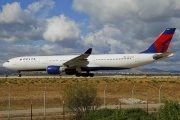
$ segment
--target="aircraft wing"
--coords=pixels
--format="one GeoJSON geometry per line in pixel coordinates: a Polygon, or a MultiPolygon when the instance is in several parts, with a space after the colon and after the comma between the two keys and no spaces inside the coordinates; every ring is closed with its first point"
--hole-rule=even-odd
{"type": "Polygon", "coordinates": [[[153,59],[157,60],[163,58],[172,57],[174,54],[174,52],[164,52],[166,53],[157,54],[153,55],[153,59]]]}
{"type": "Polygon", "coordinates": [[[85,66],[89,63],[86,58],[91,54],[92,50],[92,48],[89,48],[85,53],[78,56],[64,63],[63,65],[68,67],[79,66],[85,66]]]}

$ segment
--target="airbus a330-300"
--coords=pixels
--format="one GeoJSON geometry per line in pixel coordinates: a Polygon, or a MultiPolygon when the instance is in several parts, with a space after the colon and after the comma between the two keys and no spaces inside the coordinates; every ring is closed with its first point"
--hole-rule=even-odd
{"type": "Polygon", "coordinates": [[[18,57],[10,59],[2,65],[5,67],[9,69],[14,70],[18,72],[18,76],[21,77],[21,71],[47,71],[48,74],[60,74],[63,72],[66,74],[74,74],[77,76],[88,76],[92,77],[95,75],[91,72],[93,71],[102,70],[118,70],[134,68],[148,64],[174,56],[174,52],[167,52],[169,46],[172,38],[174,34],[176,28],[167,28],[157,37],[153,44],[148,47],[145,51],[135,54],[105,54],[91,55],[92,49],[93,48],[89,48],[84,54],[78,55],[70,55],[48,56],[35,56],[27,57],[29,56],[22,57],[18,57]]]}

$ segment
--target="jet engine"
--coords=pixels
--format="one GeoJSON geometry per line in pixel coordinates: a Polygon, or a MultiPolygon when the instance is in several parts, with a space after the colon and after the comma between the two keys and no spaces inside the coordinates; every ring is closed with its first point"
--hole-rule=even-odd
{"type": "Polygon", "coordinates": [[[46,70],[48,74],[60,74],[60,73],[65,71],[66,67],[56,66],[48,66],[46,70]]]}

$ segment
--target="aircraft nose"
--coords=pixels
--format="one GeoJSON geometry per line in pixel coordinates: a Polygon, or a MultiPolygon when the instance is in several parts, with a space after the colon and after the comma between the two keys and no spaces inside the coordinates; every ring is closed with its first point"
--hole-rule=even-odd
{"type": "Polygon", "coordinates": [[[6,63],[5,64],[4,62],[3,67],[6,67],[6,63]]]}
{"type": "Polygon", "coordinates": [[[3,67],[7,68],[8,66],[7,62],[6,61],[3,65],[3,67]]]}

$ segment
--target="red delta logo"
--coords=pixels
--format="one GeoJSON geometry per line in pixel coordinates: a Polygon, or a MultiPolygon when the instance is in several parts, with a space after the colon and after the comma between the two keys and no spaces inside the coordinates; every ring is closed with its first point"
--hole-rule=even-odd
{"type": "Polygon", "coordinates": [[[22,58],[20,58],[20,61],[22,61],[22,58]]]}

